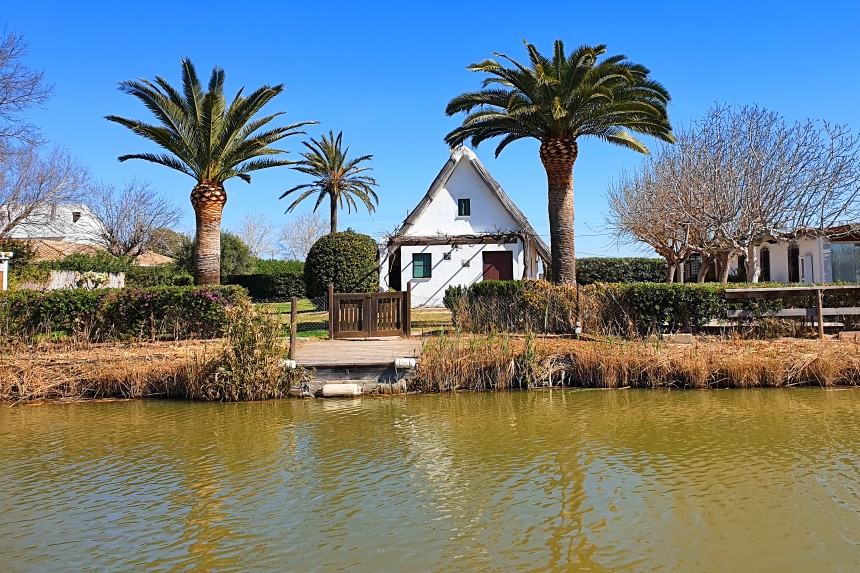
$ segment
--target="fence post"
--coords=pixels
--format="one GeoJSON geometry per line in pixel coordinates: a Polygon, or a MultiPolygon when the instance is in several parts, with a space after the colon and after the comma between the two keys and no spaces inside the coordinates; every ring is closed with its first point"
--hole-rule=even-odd
{"type": "Polygon", "coordinates": [[[288,359],[293,360],[295,359],[295,350],[297,343],[297,313],[298,301],[297,297],[292,297],[291,304],[290,340],[289,345],[288,359]]]}
{"type": "Polygon", "coordinates": [[[406,291],[404,298],[404,330],[406,336],[411,336],[411,281],[408,281],[406,291]]]}
{"type": "Polygon", "coordinates": [[[823,310],[823,298],[824,294],[822,288],[817,288],[817,308],[818,330],[819,339],[824,340],[823,310]]]}
{"type": "Polygon", "coordinates": [[[329,318],[329,338],[330,340],[334,339],[334,320],[335,316],[334,293],[334,288],[332,283],[329,283],[328,288],[328,296],[329,318]]]}

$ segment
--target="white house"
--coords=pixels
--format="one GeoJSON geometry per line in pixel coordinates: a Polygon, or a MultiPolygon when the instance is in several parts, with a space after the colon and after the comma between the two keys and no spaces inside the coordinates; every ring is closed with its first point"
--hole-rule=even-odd
{"type": "MultiPolygon", "coordinates": [[[[802,233],[793,241],[769,241],[759,247],[760,281],[808,283],[860,282],[860,229],[855,225],[844,225],[825,230],[823,235],[816,233],[802,233]]],[[[687,280],[694,280],[698,270],[698,260],[692,260],[685,265],[685,276],[687,280]]],[[[731,273],[744,265],[744,257],[731,262],[731,273]]]]}
{"type": "Polygon", "coordinates": [[[795,243],[782,242],[765,244],[761,249],[762,276],[771,281],[816,283],[825,282],[860,282],[860,229],[855,225],[844,225],[827,229],[824,235],[811,235],[801,236],[795,243]]]}
{"type": "Polygon", "coordinates": [[[484,280],[535,279],[549,264],[551,251],[472,151],[463,146],[454,149],[422,200],[380,249],[380,280],[382,289],[404,290],[411,283],[413,306],[442,306],[445,290],[451,285],[468,285],[484,280]]]}
{"type": "Polygon", "coordinates": [[[0,206],[0,230],[13,222],[15,224],[7,236],[12,239],[43,240],[92,245],[99,243],[99,236],[102,223],[86,204],[51,204],[38,207],[19,221],[15,221],[20,215],[15,206],[4,205],[0,206]]]}

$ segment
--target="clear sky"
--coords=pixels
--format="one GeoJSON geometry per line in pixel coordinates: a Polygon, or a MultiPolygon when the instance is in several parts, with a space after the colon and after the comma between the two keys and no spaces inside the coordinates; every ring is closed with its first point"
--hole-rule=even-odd
{"type": "MultiPolygon", "coordinates": [[[[646,66],[671,93],[670,119],[676,125],[698,118],[714,102],[737,104],[758,103],[790,119],[821,118],[860,130],[859,1],[582,2],[424,2],[158,2],[38,2],[2,0],[0,26],[23,35],[31,47],[26,64],[43,70],[55,93],[45,109],[30,114],[54,143],[67,147],[101,180],[117,184],[132,178],[151,182],[185,209],[184,230],[193,230],[193,215],[188,197],[195,182],[188,176],[141,161],[117,162],[119,154],[155,150],[154,145],[103,118],[107,114],[152,120],[139,101],[116,90],[118,81],[160,75],[179,86],[179,58],[190,57],[205,80],[216,64],[227,71],[227,93],[283,82],[287,89],[266,109],[286,112],[286,122],[317,120],[308,135],[341,130],[354,153],[373,154],[374,174],[379,183],[380,205],[376,213],[340,214],[340,225],[375,235],[394,228],[418,202],[449,155],[443,138],[460,120],[443,115],[449,98],[478,87],[481,76],[467,71],[466,66],[500,51],[525,62],[524,38],[547,54],[558,37],[570,48],[583,44],[607,43],[609,54],[621,53],[646,66]]],[[[634,168],[641,159],[636,153],[585,139],[574,171],[578,255],[631,254],[631,247],[616,248],[602,229],[606,184],[624,168],[634,168]]],[[[496,159],[492,140],[476,149],[480,158],[541,235],[548,239],[546,181],[534,141],[513,143],[496,159]]],[[[247,212],[264,212],[275,224],[289,221],[281,191],[306,180],[286,167],[256,174],[252,184],[229,180],[223,227],[234,228],[247,212]]],[[[282,142],[295,158],[300,148],[299,135],[282,142]]]]}

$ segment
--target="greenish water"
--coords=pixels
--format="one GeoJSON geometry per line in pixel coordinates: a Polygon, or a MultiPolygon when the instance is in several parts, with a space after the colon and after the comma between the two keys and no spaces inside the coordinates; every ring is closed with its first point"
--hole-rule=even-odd
{"type": "Polygon", "coordinates": [[[689,392],[577,391],[456,395],[338,401],[291,401],[243,404],[212,404],[154,401],[56,406],[0,406],[0,569],[4,571],[506,571],[856,571],[860,566],[860,390],[799,389],[689,392]]]}

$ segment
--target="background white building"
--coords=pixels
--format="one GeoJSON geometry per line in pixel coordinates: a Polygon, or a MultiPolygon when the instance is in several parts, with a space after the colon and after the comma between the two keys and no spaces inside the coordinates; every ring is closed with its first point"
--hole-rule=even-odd
{"type": "MultiPolygon", "coordinates": [[[[99,238],[102,224],[88,206],[84,204],[52,204],[38,207],[15,224],[6,236],[12,239],[40,239],[44,240],[93,245],[100,242],[99,238]]],[[[2,205],[0,209],[0,229],[19,217],[14,206],[2,205]]]]}
{"type": "Polygon", "coordinates": [[[491,177],[475,154],[465,146],[454,149],[422,200],[405,220],[399,229],[380,249],[380,281],[382,289],[404,290],[411,283],[413,306],[441,306],[445,290],[451,285],[469,285],[482,280],[534,279],[539,277],[551,259],[549,249],[497,182],[491,177]]]}

